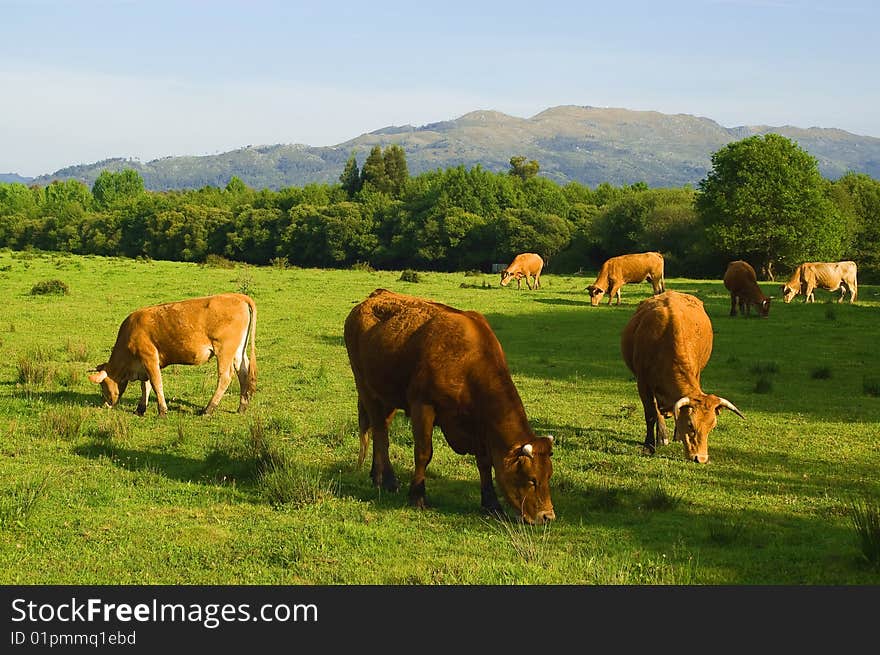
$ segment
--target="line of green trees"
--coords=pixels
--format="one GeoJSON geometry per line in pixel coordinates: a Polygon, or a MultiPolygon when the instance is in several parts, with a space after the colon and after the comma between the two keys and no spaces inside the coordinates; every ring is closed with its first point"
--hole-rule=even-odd
{"type": "Polygon", "coordinates": [[[696,188],[650,188],[643,183],[619,186],[604,183],[592,188],[574,182],[561,186],[539,175],[539,163],[514,156],[506,173],[460,166],[409,176],[403,148],[375,146],[360,168],[352,155],[336,184],[312,184],[273,191],[249,189],[239,178],[232,178],[225,188],[150,192],[136,171],[102,172],[91,188],[75,180],[57,181],[43,187],[0,183],[0,247],[201,262],[210,254],[262,266],[278,259],[303,267],[347,267],[360,262],[378,268],[456,271],[489,270],[493,263],[508,263],[517,252],[538,252],[546,259],[548,272],[595,270],[608,256],[656,249],[666,255],[668,276],[719,277],[730,259],[747,259],[769,280],[806,260],[855,259],[863,279],[880,278],[880,182],[866,175],[852,172],[833,182],[820,176],[816,160],[787,138],[772,134],[731,143],[713,154],[711,170],[696,188]]]}

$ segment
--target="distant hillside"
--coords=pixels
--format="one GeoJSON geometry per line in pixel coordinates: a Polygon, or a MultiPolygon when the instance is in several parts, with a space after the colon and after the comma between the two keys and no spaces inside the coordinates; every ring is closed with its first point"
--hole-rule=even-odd
{"type": "Polygon", "coordinates": [[[560,105],[526,119],[491,111],[474,111],[456,119],[422,126],[386,127],[331,147],[313,147],[301,144],[248,147],[216,155],[193,157],[168,157],[144,163],[135,160],[115,159],[69,167],[33,180],[42,185],[54,179],[79,179],[91,185],[101,170],[138,169],[147,188],[157,190],[225,185],[235,175],[251,187],[276,189],[286,186],[302,186],[311,182],[336,182],[349,155],[354,151],[361,166],[372,146],[397,143],[405,149],[411,174],[459,165],[481,167],[495,171],[507,170],[510,156],[521,155],[540,162],[541,174],[562,184],[574,180],[593,187],[605,181],[617,185],[643,181],[653,187],[697,185],[710,168],[712,153],[733,140],[774,132],[792,139],[817,159],[823,176],[834,180],[852,169],[880,180],[880,139],[855,135],[839,129],[756,126],[726,128],[709,119],[685,114],[667,115],[658,112],[560,105]]]}
{"type": "Polygon", "coordinates": [[[0,173],[0,183],[17,183],[30,184],[34,178],[24,177],[14,173],[0,173]]]}

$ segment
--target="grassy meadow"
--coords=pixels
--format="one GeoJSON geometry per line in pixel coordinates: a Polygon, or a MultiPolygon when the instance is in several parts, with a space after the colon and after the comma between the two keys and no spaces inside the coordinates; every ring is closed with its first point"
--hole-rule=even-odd
{"type": "Polygon", "coordinates": [[[877,507],[880,502],[880,288],[863,285],[856,306],[831,304],[831,293],[816,291],[816,304],[782,304],[776,283],[761,284],[775,299],[768,319],[729,317],[729,298],[720,281],[669,279],[668,288],[695,294],[704,301],[716,331],[713,357],[703,374],[703,389],[735,402],[747,420],[725,411],[709,438],[709,465],[685,462],[681,445],[673,442],[650,457],[640,454],[645,425],[636,386],[620,355],[619,334],[639,302],[650,294],[650,284],[624,286],[622,306],[591,308],[584,289],[595,277],[543,275],[541,291],[499,287],[499,275],[419,273],[420,282],[401,281],[401,272],[210,266],[0,250],[0,583],[11,584],[477,584],[873,585],[879,583],[877,507]],[[503,522],[482,513],[476,464],[450,450],[438,430],[427,482],[428,510],[409,508],[406,490],[412,469],[412,437],[402,411],[395,420],[390,453],[403,488],[395,495],[371,487],[368,462],[359,470],[355,389],[342,338],[342,324],[350,309],[378,286],[484,312],[501,343],[535,431],[556,436],[551,493],[558,520],[546,528],[503,522]],[[170,366],[163,371],[169,415],[159,420],[153,395],[145,417],[134,415],[140,386],[132,382],[117,409],[103,410],[99,388],[87,381],[87,370],[107,359],[121,321],[140,306],[227,291],[245,291],[257,301],[258,390],[246,415],[237,415],[237,379],[212,418],[197,415],[215,388],[216,366],[170,366]],[[69,293],[31,294],[35,284],[58,279],[69,293]]]}

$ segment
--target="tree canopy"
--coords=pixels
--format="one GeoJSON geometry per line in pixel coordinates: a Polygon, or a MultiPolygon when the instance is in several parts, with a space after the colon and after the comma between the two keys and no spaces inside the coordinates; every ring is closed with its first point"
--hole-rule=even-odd
{"type": "Polygon", "coordinates": [[[806,260],[832,260],[840,257],[847,237],[840,213],[829,197],[826,181],[820,175],[816,159],[786,137],[774,134],[747,138],[727,145],[712,155],[712,169],[700,183],[695,207],[705,227],[708,240],[727,259],[745,259],[755,265],[765,279],[773,279],[776,269],[781,265],[789,269],[806,260]]]}

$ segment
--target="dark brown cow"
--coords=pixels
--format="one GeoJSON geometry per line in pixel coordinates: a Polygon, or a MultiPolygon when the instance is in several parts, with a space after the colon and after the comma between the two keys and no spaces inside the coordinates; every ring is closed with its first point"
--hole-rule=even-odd
{"type": "Polygon", "coordinates": [[[544,264],[543,259],[538,255],[534,253],[524,253],[516,256],[512,262],[501,274],[501,286],[507,286],[512,279],[517,280],[517,288],[521,290],[521,282],[524,277],[529,289],[533,288],[530,280],[530,276],[534,278],[534,289],[540,288],[540,277],[544,264]]]}
{"type": "Polygon", "coordinates": [[[841,291],[837,303],[842,303],[848,290],[850,297],[850,303],[855,302],[857,295],[857,264],[852,261],[843,261],[839,262],[806,262],[799,265],[792,274],[790,278],[781,288],[784,303],[790,303],[793,298],[799,294],[805,294],[804,302],[814,302],[813,290],[820,288],[832,292],[841,291]]]}
{"type": "Polygon", "coordinates": [[[130,314],[121,324],[108,362],[99,365],[89,377],[90,381],[101,384],[105,404],[111,407],[116,405],[131,380],[141,381],[142,396],[136,410],[141,416],[145,413],[151,388],[156,390],[159,417],[167,414],[161,369],[170,364],[201,365],[213,356],[217,358],[218,380],[215,392],[202,413],[209,415],[215,410],[231,381],[233,373],[237,374],[240,386],[239,412],[244,412],[256,388],[256,365],[255,346],[256,306],[251,298],[243,294],[228,293],[162,304],[139,309],[130,314]],[[250,339],[250,356],[245,352],[250,339]]]}
{"type": "Polygon", "coordinates": [[[613,297],[617,298],[616,304],[620,305],[622,285],[633,283],[639,283],[646,280],[651,283],[655,295],[661,293],[665,290],[664,270],[664,257],[658,252],[635,253],[610,258],[604,262],[594,283],[586,288],[590,295],[592,306],[598,306],[604,294],[608,294],[608,304],[610,307],[613,297]]]}
{"type": "Polygon", "coordinates": [[[708,462],[708,434],[715,427],[717,416],[724,407],[745,418],[729,400],[702,391],[700,382],[701,372],[709,361],[713,345],[712,325],[701,301],[693,296],[672,290],[640,302],[635,313],[622,332],[621,347],[624,360],[636,377],[638,390],[643,405],[646,428],[644,451],[654,454],[658,440],[665,446],[668,442],[665,418],[672,414],[675,420],[674,439],[683,442],[686,459],[700,463],[708,462]]]}
{"type": "Polygon", "coordinates": [[[749,316],[751,309],[751,305],[755,305],[760,316],[764,318],[768,317],[769,313],[771,297],[764,295],[758,286],[756,273],[753,267],[745,261],[737,260],[729,264],[724,275],[723,282],[731,296],[731,303],[730,316],[736,316],[738,306],[740,315],[749,316]]]}
{"type": "Polygon", "coordinates": [[[492,472],[506,500],[527,523],[542,523],[555,518],[549,490],[552,437],[537,437],[530,427],[520,397],[510,375],[503,350],[484,316],[474,311],[461,311],[446,305],[377,288],[350,312],[344,324],[344,338],[357,390],[360,439],[359,465],[364,460],[371,431],[373,444],[371,475],[374,485],[396,492],[398,483],[389,458],[388,429],[397,409],[404,409],[410,418],[414,440],[415,467],[408,494],[411,505],[425,507],[425,471],[432,457],[432,430],[438,425],[455,453],[475,455],[480,475],[482,506],[491,511],[502,511],[492,483],[492,472]]]}

